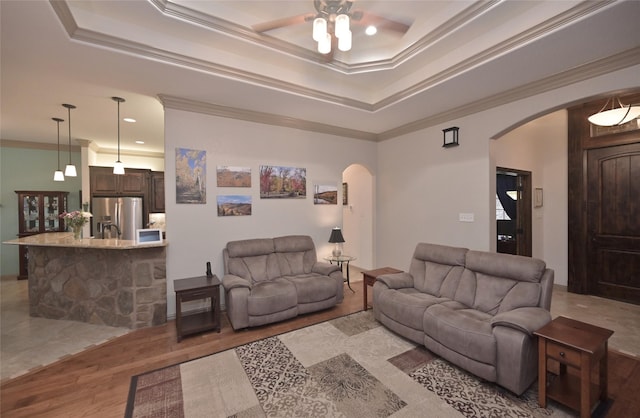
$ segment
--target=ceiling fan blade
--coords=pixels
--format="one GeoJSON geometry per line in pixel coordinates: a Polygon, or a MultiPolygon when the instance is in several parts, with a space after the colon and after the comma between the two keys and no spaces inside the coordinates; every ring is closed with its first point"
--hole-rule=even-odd
{"type": "Polygon", "coordinates": [[[311,17],[311,19],[316,15],[310,14],[304,14],[296,16],[278,19],[266,22],[257,24],[252,26],[252,28],[255,32],[260,33],[266,32],[272,30],[277,29],[288,26],[293,25],[301,24],[307,22],[311,17]]]}
{"type": "Polygon", "coordinates": [[[409,30],[410,26],[404,23],[396,21],[374,14],[366,12],[362,12],[362,17],[358,20],[354,19],[355,23],[360,25],[367,26],[371,25],[375,26],[379,29],[382,29],[396,32],[401,34],[405,34],[409,30]]]}

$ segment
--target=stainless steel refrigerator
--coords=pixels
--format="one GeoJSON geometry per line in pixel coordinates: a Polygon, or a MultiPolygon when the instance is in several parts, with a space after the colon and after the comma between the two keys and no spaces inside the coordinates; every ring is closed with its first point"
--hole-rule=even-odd
{"type": "Polygon", "coordinates": [[[92,199],[92,207],[91,207],[93,227],[92,231],[95,238],[116,238],[128,240],[135,240],[136,229],[143,229],[143,202],[141,197],[97,197],[92,199]]]}

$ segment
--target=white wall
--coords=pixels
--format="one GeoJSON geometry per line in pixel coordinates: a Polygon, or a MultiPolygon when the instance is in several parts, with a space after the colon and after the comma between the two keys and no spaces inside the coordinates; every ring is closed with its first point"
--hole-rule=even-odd
{"type": "Polygon", "coordinates": [[[532,256],[546,261],[555,271],[555,283],[567,286],[568,275],[567,254],[568,227],[567,200],[568,193],[567,114],[566,110],[560,110],[541,117],[514,130],[495,141],[490,141],[490,152],[495,166],[532,171],[532,188],[543,188],[543,207],[532,207],[532,256]]]}
{"type": "Polygon", "coordinates": [[[363,165],[355,164],[348,167],[343,173],[343,181],[348,184],[348,205],[343,206],[343,234],[345,238],[344,253],[358,258],[350,264],[366,270],[372,269],[374,265],[373,258],[373,220],[375,203],[373,193],[374,187],[372,174],[363,165]]]}
{"type": "MultiPolygon", "coordinates": [[[[637,88],[639,82],[640,66],[634,66],[514,102],[443,124],[382,142],[378,147],[376,231],[377,246],[375,262],[377,266],[387,265],[407,269],[416,243],[431,242],[489,251],[495,231],[495,166],[490,156],[489,141],[500,132],[532,117],[594,96],[628,88],[637,88]],[[460,146],[448,149],[442,148],[442,128],[460,126],[460,146]],[[475,223],[458,222],[458,213],[474,213],[475,223]]],[[[566,148],[548,138],[544,138],[554,158],[546,162],[542,171],[545,193],[544,219],[555,221],[542,223],[542,247],[537,248],[550,267],[559,270],[557,283],[563,283],[566,267],[567,235],[561,213],[566,213],[566,185],[553,189],[552,182],[558,181],[554,177],[562,178],[563,164],[566,164],[566,148]]]]}
{"type": "Polygon", "coordinates": [[[271,237],[290,234],[305,234],[313,237],[319,258],[330,253],[331,247],[328,241],[331,228],[342,223],[342,205],[314,205],[312,195],[314,184],[334,184],[341,188],[343,170],[355,162],[375,169],[376,143],[343,138],[293,129],[264,125],[171,109],[165,109],[165,180],[167,239],[169,243],[167,251],[168,316],[175,316],[173,280],[205,274],[205,263],[211,260],[214,273],[221,278],[223,274],[222,251],[228,241],[252,238],[271,237]],[[175,179],[175,148],[206,150],[207,171],[206,176],[206,204],[176,204],[175,179]],[[260,199],[259,194],[259,165],[274,165],[307,168],[307,199],[260,199]],[[217,188],[216,183],[216,169],[217,165],[246,166],[252,168],[252,188],[217,188]],[[218,194],[239,194],[252,196],[252,216],[217,217],[216,198],[218,194]]]}

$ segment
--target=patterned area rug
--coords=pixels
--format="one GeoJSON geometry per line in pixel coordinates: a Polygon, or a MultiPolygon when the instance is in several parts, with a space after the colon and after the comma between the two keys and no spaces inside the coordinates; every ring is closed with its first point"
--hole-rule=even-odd
{"type": "Polygon", "coordinates": [[[413,417],[421,416],[450,417],[568,417],[575,416],[552,401],[546,409],[538,407],[536,384],[520,398],[495,385],[482,381],[389,331],[374,320],[372,310],[358,313],[251,343],[223,352],[133,377],[126,413],[127,417],[413,417]]]}

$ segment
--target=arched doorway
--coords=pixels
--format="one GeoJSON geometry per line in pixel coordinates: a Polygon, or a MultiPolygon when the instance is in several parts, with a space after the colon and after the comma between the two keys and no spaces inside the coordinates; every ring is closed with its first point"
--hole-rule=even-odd
{"type": "Polygon", "coordinates": [[[357,258],[353,264],[365,270],[374,268],[375,264],[373,259],[374,249],[374,237],[373,233],[374,217],[374,185],[372,173],[365,167],[359,164],[352,164],[343,171],[343,190],[347,196],[343,201],[343,234],[345,239],[344,252],[357,258]]]}

